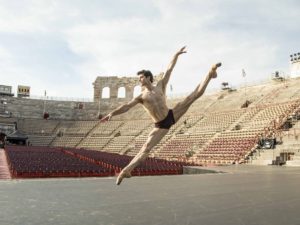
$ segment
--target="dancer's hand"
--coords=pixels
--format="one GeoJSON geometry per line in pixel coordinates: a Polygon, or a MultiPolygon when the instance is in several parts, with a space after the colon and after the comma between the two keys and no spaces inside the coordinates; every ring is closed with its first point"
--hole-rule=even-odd
{"type": "Polygon", "coordinates": [[[113,115],[109,114],[107,115],[100,120],[101,123],[106,122],[110,120],[112,116],[113,115]]]}
{"type": "Polygon", "coordinates": [[[186,46],[182,47],[176,54],[176,56],[178,56],[182,54],[188,52],[184,49],[186,49],[186,46]]]}

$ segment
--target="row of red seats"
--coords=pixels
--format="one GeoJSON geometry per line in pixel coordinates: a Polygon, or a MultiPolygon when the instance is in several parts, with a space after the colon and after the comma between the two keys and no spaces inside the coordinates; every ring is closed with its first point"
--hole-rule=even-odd
{"type": "MultiPolygon", "coordinates": [[[[81,149],[77,149],[73,148],[74,149],[65,149],[64,151],[69,154],[71,154],[79,158],[93,162],[107,168],[113,168],[117,173],[123,168],[131,161],[133,157],[125,155],[121,155],[117,154],[98,151],[81,149]]],[[[159,159],[155,159],[147,158],[143,163],[133,170],[132,175],[153,175],[158,174],[156,175],[163,174],[182,174],[183,166],[189,164],[181,162],[170,162],[165,160],[159,159]]]]}
{"type": "Polygon", "coordinates": [[[7,146],[5,149],[12,177],[20,178],[31,177],[66,177],[101,176],[108,176],[113,174],[113,171],[105,168],[79,159],[65,154],[59,149],[44,147],[27,147],[11,146],[7,146]]]}

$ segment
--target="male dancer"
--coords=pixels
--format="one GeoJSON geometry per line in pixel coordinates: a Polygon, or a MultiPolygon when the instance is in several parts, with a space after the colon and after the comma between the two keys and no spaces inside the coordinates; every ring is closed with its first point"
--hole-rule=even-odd
{"type": "Polygon", "coordinates": [[[166,87],[173,69],[180,54],[186,53],[184,46],[175,54],[167,70],[161,80],[159,80],[156,86],[153,86],[153,76],[151,72],[147,70],[138,71],[139,80],[142,88],[142,93],[127,103],[122,105],[101,119],[101,122],[108,121],[114,116],[127,112],[131,108],[139,103],[142,104],[145,109],[150,115],[155,124],[155,128],[151,131],[145,144],[144,144],[139,152],[132,160],[120,173],[115,184],[119,185],[122,182],[123,178],[127,178],[131,177],[131,171],[147,158],[150,151],[168,132],[171,126],[183,116],[194,101],[202,96],[210,80],[217,77],[217,73],[216,72],[217,68],[221,66],[221,62],[213,66],[202,83],[197,86],[195,90],[182,101],[176,104],[173,109],[168,109],[166,102],[166,87]]]}

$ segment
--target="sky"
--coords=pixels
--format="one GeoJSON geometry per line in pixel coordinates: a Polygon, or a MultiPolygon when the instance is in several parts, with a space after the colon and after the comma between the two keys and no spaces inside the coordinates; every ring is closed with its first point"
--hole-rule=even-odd
{"type": "MultiPolygon", "coordinates": [[[[233,86],[253,83],[268,79],[276,70],[288,76],[290,64],[290,54],[300,51],[299,41],[300,31],[300,1],[296,0],[113,0],[0,0],[0,84],[13,86],[13,91],[16,95],[17,85],[27,85],[31,87],[31,95],[43,96],[46,89],[47,96],[83,98],[93,99],[93,83],[97,76],[136,76],[136,72],[142,69],[149,69],[155,75],[166,70],[174,54],[183,46],[187,46],[187,53],[180,56],[169,82],[173,88],[172,94],[191,92],[207,73],[212,64],[223,62],[218,72],[218,78],[211,81],[208,89],[218,89],[224,81],[233,86]],[[241,76],[243,68],[246,73],[246,77],[241,76]]],[[[171,94],[170,87],[167,92],[171,94]]]]}

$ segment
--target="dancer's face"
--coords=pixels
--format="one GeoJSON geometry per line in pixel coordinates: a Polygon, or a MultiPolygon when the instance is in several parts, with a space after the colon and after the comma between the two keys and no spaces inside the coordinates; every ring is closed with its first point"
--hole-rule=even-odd
{"type": "Polygon", "coordinates": [[[146,84],[151,83],[150,81],[150,77],[146,77],[142,74],[140,74],[139,77],[139,81],[141,85],[141,86],[145,86],[146,84]]]}

